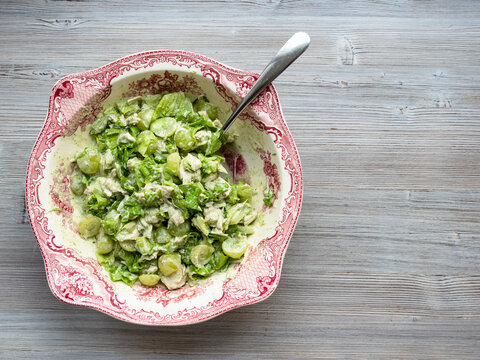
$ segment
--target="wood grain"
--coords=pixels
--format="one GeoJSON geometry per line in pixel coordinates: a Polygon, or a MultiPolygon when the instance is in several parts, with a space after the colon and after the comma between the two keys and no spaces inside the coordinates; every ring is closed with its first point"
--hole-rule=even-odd
{"type": "Polygon", "coordinates": [[[316,1],[284,0],[198,1],[0,1],[0,167],[1,177],[0,198],[3,214],[0,220],[0,359],[173,358],[228,359],[479,359],[480,343],[480,4],[475,1],[316,1]],[[276,83],[286,118],[300,152],[304,171],[305,197],[301,216],[288,250],[279,288],[266,302],[232,311],[205,323],[181,328],[146,328],[121,322],[97,312],[61,303],[53,297],[46,282],[42,258],[25,214],[24,179],[28,156],[45,118],[51,87],[61,76],[94,68],[130,53],[157,48],[183,49],[198,52],[238,68],[259,71],[292,32],[306,30],[313,40],[310,49],[276,83]]]}

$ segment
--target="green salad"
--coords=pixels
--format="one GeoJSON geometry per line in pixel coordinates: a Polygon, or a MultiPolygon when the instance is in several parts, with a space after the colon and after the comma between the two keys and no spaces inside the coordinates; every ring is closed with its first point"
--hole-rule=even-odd
{"type": "Polygon", "coordinates": [[[232,183],[224,166],[224,159],[218,152],[226,140],[221,131],[217,108],[203,96],[192,101],[182,92],[161,95],[149,95],[120,100],[112,107],[103,110],[90,128],[90,135],[95,138],[96,145],[86,148],[75,156],[75,168],[70,184],[71,193],[83,204],[83,213],[78,225],[78,232],[83,238],[95,240],[98,260],[109,273],[112,281],[122,281],[131,286],[137,281],[146,286],[155,286],[161,282],[169,289],[181,288],[187,281],[195,281],[227,268],[230,263],[241,258],[248,247],[247,236],[253,233],[252,225],[257,215],[250,204],[254,189],[244,182],[232,183]]]}

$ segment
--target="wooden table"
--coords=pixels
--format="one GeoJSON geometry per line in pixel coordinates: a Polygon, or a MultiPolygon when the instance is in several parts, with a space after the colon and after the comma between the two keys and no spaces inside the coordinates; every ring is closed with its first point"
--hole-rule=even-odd
{"type": "Polygon", "coordinates": [[[126,2],[0,1],[0,170],[1,174],[0,201],[2,209],[0,240],[0,359],[36,358],[41,359],[150,359],[179,357],[197,359],[243,358],[418,359],[479,359],[480,351],[480,3],[473,1],[330,1],[235,0],[215,2],[190,1],[126,2]],[[313,42],[307,53],[275,82],[286,118],[298,146],[304,167],[305,195],[302,213],[285,259],[282,278],[276,293],[265,302],[236,310],[202,324],[177,328],[150,328],[123,323],[98,312],[61,303],[53,297],[46,282],[42,259],[25,213],[24,182],[26,164],[35,139],[43,123],[52,86],[62,76],[91,69],[133,52],[160,48],[185,49],[204,54],[238,68],[260,71],[283,42],[297,29],[310,33],[313,42]]]}

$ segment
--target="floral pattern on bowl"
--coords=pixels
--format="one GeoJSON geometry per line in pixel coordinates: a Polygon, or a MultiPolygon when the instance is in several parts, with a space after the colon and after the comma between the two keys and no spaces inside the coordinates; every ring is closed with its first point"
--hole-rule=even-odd
{"type": "Polygon", "coordinates": [[[64,302],[94,308],[122,320],[145,325],[181,325],[204,321],[232,309],[264,300],[273,293],[278,284],[284,256],[300,212],[302,197],[302,174],[299,156],[295,144],[284,120],[275,88],[271,84],[256,100],[232,127],[232,131],[238,133],[237,147],[228,149],[224,154],[233,178],[249,181],[258,189],[254,199],[257,209],[266,212],[262,223],[257,220],[256,232],[252,236],[254,245],[249,248],[242,261],[234,265],[228,273],[215,275],[193,287],[187,286],[172,292],[161,287],[147,288],[137,284],[132,287],[111,281],[106,273],[96,260],[93,244],[80,238],[74,228],[79,214],[70,196],[69,183],[72,170],[68,160],[88,141],[85,130],[104,106],[112,104],[120,97],[168,91],[184,91],[193,95],[205,95],[220,108],[220,118],[224,120],[260,75],[255,73],[234,69],[203,56],[191,52],[164,50],[131,55],[94,70],[67,76],[57,82],[52,91],[46,120],[32,151],[28,165],[26,181],[26,200],[30,222],[44,259],[48,283],[54,295],[64,302]],[[272,208],[264,207],[262,191],[269,187],[274,190],[275,201],[272,208]]]}

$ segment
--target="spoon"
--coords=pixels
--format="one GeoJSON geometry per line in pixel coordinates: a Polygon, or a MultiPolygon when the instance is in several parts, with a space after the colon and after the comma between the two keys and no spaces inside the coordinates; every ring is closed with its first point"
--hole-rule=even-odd
{"type": "Polygon", "coordinates": [[[247,106],[275,79],[299,57],[308,47],[310,43],[309,35],[303,32],[297,32],[286,42],[265,68],[258,79],[253,86],[230,116],[221,129],[223,132],[227,131],[234,121],[243,110],[247,106]]]}

